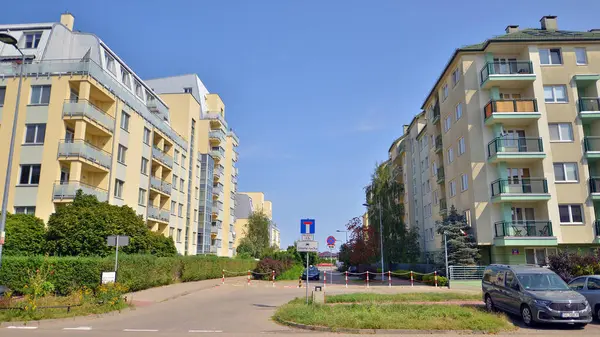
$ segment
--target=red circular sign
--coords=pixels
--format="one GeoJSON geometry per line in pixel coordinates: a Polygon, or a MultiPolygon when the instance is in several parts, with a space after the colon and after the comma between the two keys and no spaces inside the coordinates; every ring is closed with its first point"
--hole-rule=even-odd
{"type": "Polygon", "coordinates": [[[331,236],[328,236],[326,240],[327,244],[331,246],[335,245],[336,240],[335,237],[331,236]]]}

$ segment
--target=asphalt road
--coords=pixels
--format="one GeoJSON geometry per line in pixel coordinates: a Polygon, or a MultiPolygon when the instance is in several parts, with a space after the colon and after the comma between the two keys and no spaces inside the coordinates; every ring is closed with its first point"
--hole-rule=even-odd
{"type": "MultiPolygon", "coordinates": [[[[295,288],[296,282],[279,282],[275,288],[268,282],[252,282],[249,287],[242,280],[215,287],[202,290],[164,302],[157,303],[98,318],[85,317],[51,322],[44,322],[39,325],[21,326],[5,326],[0,329],[0,336],[5,337],[22,336],[26,337],[43,336],[51,337],[80,336],[100,337],[111,336],[179,336],[202,335],[233,336],[262,336],[266,335],[285,336],[291,335],[312,336],[338,336],[342,334],[319,333],[297,330],[278,325],[270,320],[277,306],[281,305],[294,298],[304,296],[305,289],[295,288]]],[[[517,333],[508,334],[505,336],[529,336],[533,335],[546,336],[592,336],[596,337],[600,335],[600,324],[591,324],[584,331],[566,327],[536,330],[530,329],[522,329],[517,333]]],[[[334,277],[334,284],[326,288],[329,293],[366,291],[363,285],[350,285],[349,290],[343,285],[336,285],[334,277]]],[[[374,287],[369,291],[387,292],[410,291],[418,289],[409,287],[374,287]]],[[[414,337],[431,335],[410,334],[414,337]]],[[[520,324],[518,319],[515,319],[516,324],[520,324]]],[[[442,288],[434,291],[444,291],[442,288]]],[[[443,336],[453,336],[451,333],[443,336]]]]}

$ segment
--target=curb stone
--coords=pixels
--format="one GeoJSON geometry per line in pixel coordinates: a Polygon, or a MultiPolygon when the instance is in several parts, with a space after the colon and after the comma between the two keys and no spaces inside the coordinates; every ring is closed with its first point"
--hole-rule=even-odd
{"type": "Polygon", "coordinates": [[[43,324],[47,324],[63,322],[70,321],[75,321],[83,319],[99,319],[116,315],[135,310],[135,307],[129,307],[123,309],[101,314],[94,314],[61,318],[47,319],[42,320],[26,321],[16,321],[0,322],[0,327],[4,328],[10,326],[40,326],[43,324]]]}

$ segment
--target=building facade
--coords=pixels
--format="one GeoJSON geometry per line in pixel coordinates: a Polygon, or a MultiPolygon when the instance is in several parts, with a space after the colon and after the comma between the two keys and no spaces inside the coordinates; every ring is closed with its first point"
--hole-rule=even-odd
{"type": "Polygon", "coordinates": [[[600,140],[600,30],[578,32],[559,30],[556,16],[546,16],[541,19],[541,28],[520,30],[518,26],[507,26],[505,35],[497,36],[479,44],[459,48],[454,53],[422,106],[423,112],[416,117],[423,124],[412,123],[404,134],[405,188],[416,197],[405,200],[408,222],[413,225],[424,223],[421,246],[427,254],[439,251],[441,239],[435,231],[435,223],[453,206],[464,215],[481,250],[482,262],[546,264],[548,255],[562,248],[588,252],[600,248],[600,227],[597,218],[600,213],[600,181],[597,177],[600,140]],[[426,138],[428,150],[422,149],[417,160],[417,146],[426,138]],[[427,196],[427,179],[431,185],[431,195],[427,196]],[[423,129],[426,135],[418,136],[423,129]]]}
{"type": "Polygon", "coordinates": [[[260,192],[240,192],[236,194],[236,204],[237,206],[235,212],[236,219],[234,227],[237,234],[234,243],[234,247],[238,246],[240,241],[246,234],[246,227],[248,223],[248,219],[253,212],[263,212],[269,220],[269,241],[272,246],[274,245],[280,248],[280,230],[272,221],[272,202],[265,199],[264,193],[260,192]]]}
{"type": "MultiPolygon", "coordinates": [[[[31,213],[47,221],[57,205],[72,201],[78,189],[115,205],[128,205],[143,217],[150,229],[173,238],[179,254],[219,253],[210,245],[217,242],[207,240],[213,232],[207,230],[206,213],[214,217],[213,193],[215,153],[208,147],[212,121],[224,119],[209,113],[208,92],[202,97],[182,87],[167,87],[164,80],[144,81],[100,39],[93,34],[73,31],[74,16],[64,13],[58,23],[0,25],[0,32],[8,32],[19,41],[18,46],[26,56],[20,104],[17,108],[18,120],[14,120],[20,66],[17,61],[22,57],[13,46],[0,43],[0,141],[10,144],[12,124],[16,122],[16,134],[8,204],[9,211],[17,213],[31,213]],[[155,90],[162,82],[166,86],[155,90]]],[[[0,148],[0,178],[4,180],[9,146],[0,148]]]]}

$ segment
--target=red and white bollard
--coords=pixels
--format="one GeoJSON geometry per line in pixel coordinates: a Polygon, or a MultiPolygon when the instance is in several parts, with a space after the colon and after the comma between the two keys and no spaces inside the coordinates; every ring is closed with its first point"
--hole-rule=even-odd
{"type": "Polygon", "coordinates": [[[250,270],[248,270],[247,275],[247,285],[250,286],[250,278],[251,280],[250,270]]]}
{"type": "Polygon", "coordinates": [[[345,287],[348,288],[348,271],[346,271],[345,274],[345,287]]]}
{"type": "Polygon", "coordinates": [[[388,286],[390,287],[392,286],[391,275],[391,271],[388,271],[388,286]]]}
{"type": "Polygon", "coordinates": [[[275,272],[273,269],[272,274],[272,286],[275,287],[275,272]]]}
{"type": "Polygon", "coordinates": [[[435,287],[438,287],[438,282],[437,271],[434,271],[434,283],[435,287]]]}
{"type": "Polygon", "coordinates": [[[410,280],[411,286],[414,286],[414,282],[413,271],[410,271],[410,280]]]}
{"type": "Polygon", "coordinates": [[[324,272],[323,287],[326,288],[327,280],[326,274],[327,276],[326,269],[324,272]]]}
{"type": "Polygon", "coordinates": [[[366,287],[369,288],[369,273],[367,270],[366,275],[366,287]]]}
{"type": "Polygon", "coordinates": [[[222,270],[222,283],[224,286],[225,280],[225,270],[222,270]]]}

